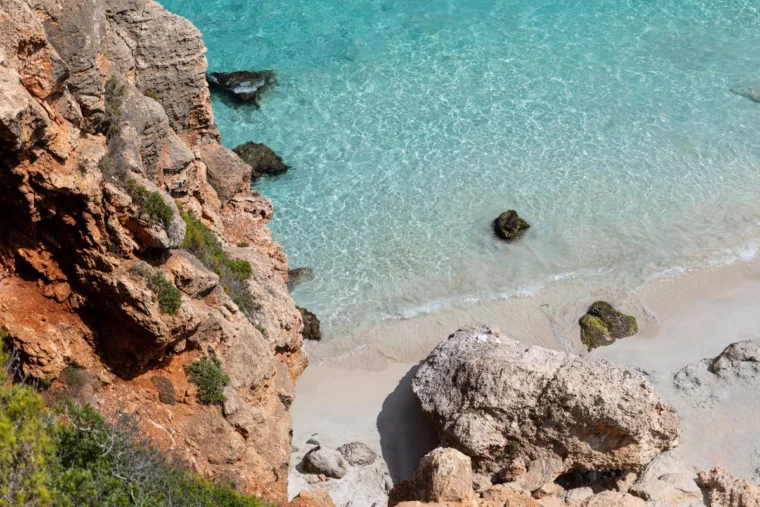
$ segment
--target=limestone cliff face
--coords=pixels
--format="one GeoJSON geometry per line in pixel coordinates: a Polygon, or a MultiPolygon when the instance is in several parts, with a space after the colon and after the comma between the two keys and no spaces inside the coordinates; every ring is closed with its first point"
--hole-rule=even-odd
{"type": "Polygon", "coordinates": [[[286,501],[291,419],[287,411],[293,396],[294,382],[307,363],[301,353],[302,320],[287,290],[287,259],[265,226],[272,216],[272,204],[249,190],[250,168],[220,144],[205,80],[205,50],[199,30],[151,0],[0,0],[0,315],[0,324],[19,353],[25,375],[52,383],[49,393],[72,389],[63,381],[65,368],[82,368],[76,394],[94,403],[102,412],[137,411],[145,429],[162,444],[181,453],[201,474],[235,481],[242,490],[282,504],[286,501]],[[217,237],[229,257],[249,261],[253,272],[247,283],[256,305],[244,313],[223,289],[218,276],[181,248],[186,231],[180,208],[200,218],[217,237]],[[224,406],[199,404],[183,368],[190,360],[217,355],[230,378],[224,406]],[[182,292],[177,312],[165,312],[141,272],[161,273],[182,292]],[[170,214],[159,221],[146,214],[143,201],[125,188],[132,185],[161,198],[170,214]],[[170,380],[176,394],[176,404],[160,402],[157,375],[170,380]]]}

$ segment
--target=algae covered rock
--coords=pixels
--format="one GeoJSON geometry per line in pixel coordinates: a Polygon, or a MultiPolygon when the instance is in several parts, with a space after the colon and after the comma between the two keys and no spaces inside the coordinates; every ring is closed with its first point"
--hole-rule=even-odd
{"type": "Polygon", "coordinates": [[[210,90],[223,93],[243,103],[250,103],[258,107],[260,95],[267,89],[276,83],[276,76],[274,72],[270,70],[265,70],[261,71],[210,72],[206,75],[210,90]]]}
{"type": "Polygon", "coordinates": [[[252,167],[252,178],[258,178],[263,175],[277,176],[285,173],[290,168],[283,162],[282,158],[266,145],[249,141],[236,147],[233,151],[248,164],[252,167]]]}
{"type": "Polygon", "coordinates": [[[508,210],[495,219],[493,223],[494,233],[500,238],[506,241],[512,241],[520,238],[530,226],[524,219],[520,218],[515,210],[508,210]]]}
{"type": "Polygon", "coordinates": [[[635,335],[639,331],[635,317],[621,313],[608,303],[601,301],[596,301],[579,321],[581,329],[581,341],[586,345],[590,351],[597,347],[610,345],[619,339],[635,335]]]}

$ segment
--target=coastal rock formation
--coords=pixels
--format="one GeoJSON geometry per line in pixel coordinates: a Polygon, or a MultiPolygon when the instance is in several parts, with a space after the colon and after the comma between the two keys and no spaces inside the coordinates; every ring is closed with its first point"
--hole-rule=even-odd
{"type": "Polygon", "coordinates": [[[321,331],[319,319],[315,314],[304,308],[298,307],[299,311],[300,311],[303,323],[303,338],[309,340],[317,341],[321,340],[321,331]]]}
{"type": "Polygon", "coordinates": [[[618,311],[608,303],[601,301],[597,301],[591,305],[586,314],[578,321],[581,328],[581,342],[587,345],[589,352],[597,347],[610,345],[617,340],[635,335],[638,331],[636,319],[632,316],[624,314],[618,311]]]}
{"type": "Polygon", "coordinates": [[[473,466],[478,473],[496,474],[519,460],[529,465],[536,460],[553,460],[553,477],[574,470],[612,470],[639,469],[660,453],[678,445],[680,431],[678,416],[653,390],[645,378],[637,372],[625,371],[605,361],[590,362],[569,354],[524,345],[500,335],[499,331],[484,325],[474,325],[462,328],[436,347],[420,367],[413,380],[413,390],[423,409],[432,419],[443,445],[455,448],[472,458],[473,466]]]}
{"type": "Polygon", "coordinates": [[[721,354],[714,358],[704,360],[686,367],[679,371],[674,378],[674,384],[679,390],[692,397],[706,399],[711,398],[714,391],[747,382],[756,381],[760,376],[760,340],[750,340],[732,344],[726,347],[721,354]]]}
{"type": "Polygon", "coordinates": [[[261,71],[214,72],[207,74],[207,81],[212,91],[217,91],[225,94],[241,102],[252,104],[259,108],[259,99],[262,93],[276,83],[276,77],[274,72],[270,70],[265,70],[261,71]]]}
{"type": "Polygon", "coordinates": [[[699,486],[707,490],[707,496],[711,506],[718,507],[730,506],[733,507],[760,507],[760,486],[754,485],[745,480],[740,480],[736,478],[723,468],[719,467],[709,472],[700,472],[698,476],[698,482],[699,486]]]}
{"type": "MultiPolygon", "coordinates": [[[[443,446],[426,455],[410,479],[396,484],[389,496],[389,505],[468,507],[701,507],[760,506],[760,487],[718,468],[697,474],[695,468],[681,461],[680,449],[666,450],[675,445],[679,423],[653,392],[639,394],[629,382],[644,382],[638,374],[617,370],[604,361],[588,362],[574,356],[523,345],[500,336],[497,330],[480,325],[462,328],[435,349],[420,368],[412,384],[416,394],[439,428],[443,446]],[[568,468],[568,463],[577,462],[576,452],[587,457],[604,450],[610,454],[601,468],[568,468]],[[489,466],[494,459],[487,453],[502,446],[500,439],[506,434],[519,444],[496,456],[497,466],[489,466]],[[587,442],[594,446],[592,454],[586,451],[578,433],[584,429],[571,419],[570,413],[585,418],[587,442]],[[656,420],[641,427],[626,412],[630,404],[639,418],[656,420]],[[534,448],[526,453],[519,441],[534,448]],[[478,415],[477,424],[467,417],[478,415]]],[[[758,341],[731,344],[718,357],[701,362],[702,368],[725,382],[747,383],[758,374],[758,341]]],[[[636,386],[643,390],[651,389],[646,383],[636,386]]]]}
{"type": "Polygon", "coordinates": [[[69,390],[64,372],[74,369],[93,381],[81,393],[80,401],[91,402],[106,415],[121,411],[137,413],[145,431],[162,447],[173,450],[201,475],[235,482],[240,490],[285,505],[292,424],[288,409],[294,394],[294,381],[304,369],[301,316],[286,289],[287,259],[266,226],[272,215],[271,202],[249,191],[250,167],[220,144],[205,77],[205,49],[199,31],[152,0],[73,0],[69,2],[0,0],[0,203],[4,220],[0,221],[0,329],[20,359],[20,373],[48,384],[50,393],[69,390]],[[214,360],[229,378],[222,404],[203,404],[184,366],[196,362],[214,360]]]}
{"type": "Polygon", "coordinates": [[[493,223],[494,233],[500,238],[506,241],[512,241],[520,238],[530,226],[526,221],[519,217],[515,210],[509,210],[504,212],[495,219],[493,223]]]}
{"type": "Polygon", "coordinates": [[[234,152],[252,168],[252,176],[255,180],[263,175],[276,176],[286,173],[289,168],[282,160],[282,158],[266,145],[259,143],[248,142],[234,148],[234,152]]]}

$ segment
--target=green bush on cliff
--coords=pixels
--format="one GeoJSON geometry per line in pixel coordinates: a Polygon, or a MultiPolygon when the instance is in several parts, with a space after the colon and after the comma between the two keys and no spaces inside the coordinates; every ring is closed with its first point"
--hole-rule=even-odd
{"type": "MultiPolygon", "coordinates": [[[[25,384],[12,385],[4,369],[0,373],[0,506],[83,507],[169,506],[218,507],[258,507],[262,505],[257,498],[242,495],[226,485],[211,482],[191,473],[181,461],[159,450],[140,432],[137,420],[131,416],[121,416],[115,424],[110,423],[89,406],[79,407],[69,402],[58,417],[46,408],[38,392],[25,384]]],[[[4,353],[0,359],[6,365],[9,358],[4,353]]]]}
{"type": "Polygon", "coordinates": [[[212,360],[205,359],[201,359],[185,365],[185,370],[191,382],[197,385],[198,389],[198,397],[203,404],[223,403],[227,400],[222,392],[229,382],[229,377],[224,372],[221,367],[221,363],[217,357],[212,357],[212,360]]]}
{"type": "Polygon", "coordinates": [[[160,271],[156,271],[148,278],[147,283],[149,289],[156,295],[161,311],[167,314],[176,314],[181,305],[181,293],[170,281],[165,278],[164,274],[160,271]]]}
{"type": "MultiPolygon", "coordinates": [[[[48,412],[41,397],[32,389],[23,385],[11,385],[4,368],[0,373],[0,505],[52,505],[53,490],[50,469],[54,464],[54,443],[49,431],[53,420],[48,412]]],[[[7,354],[0,351],[0,360],[5,366],[10,359],[7,354]]]]}
{"type": "Polygon", "coordinates": [[[208,268],[217,274],[225,291],[241,310],[250,318],[252,314],[259,306],[255,301],[247,285],[247,281],[253,273],[250,264],[244,260],[229,258],[215,235],[191,212],[181,212],[187,226],[183,247],[195,256],[208,268]]]}
{"type": "Polygon", "coordinates": [[[120,133],[120,123],[123,113],[122,108],[124,97],[124,86],[120,84],[119,79],[113,75],[106,81],[104,90],[105,108],[103,122],[104,129],[106,134],[109,138],[114,135],[120,133]]]}
{"type": "Polygon", "coordinates": [[[182,294],[176,286],[166,278],[163,272],[155,270],[145,263],[137,263],[129,268],[130,273],[144,280],[147,286],[154,294],[159,305],[161,312],[167,314],[176,314],[180,307],[182,302],[181,298],[182,294]]]}
{"type": "Polygon", "coordinates": [[[143,213],[148,216],[150,220],[159,223],[165,227],[170,226],[173,220],[174,213],[171,207],[167,204],[162,196],[159,192],[149,190],[144,187],[138,185],[133,179],[129,179],[126,183],[126,190],[143,213]]]}

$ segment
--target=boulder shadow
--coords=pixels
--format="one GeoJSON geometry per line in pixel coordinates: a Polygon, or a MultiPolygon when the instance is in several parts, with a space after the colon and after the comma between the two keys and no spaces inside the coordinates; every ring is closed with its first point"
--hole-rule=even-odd
{"type": "Polygon", "coordinates": [[[380,438],[381,451],[394,484],[409,478],[417,467],[420,459],[438,445],[439,441],[435,430],[431,422],[421,409],[412,391],[412,380],[419,366],[418,365],[409,370],[400,381],[392,393],[388,395],[377,418],[377,427],[380,438]]]}

